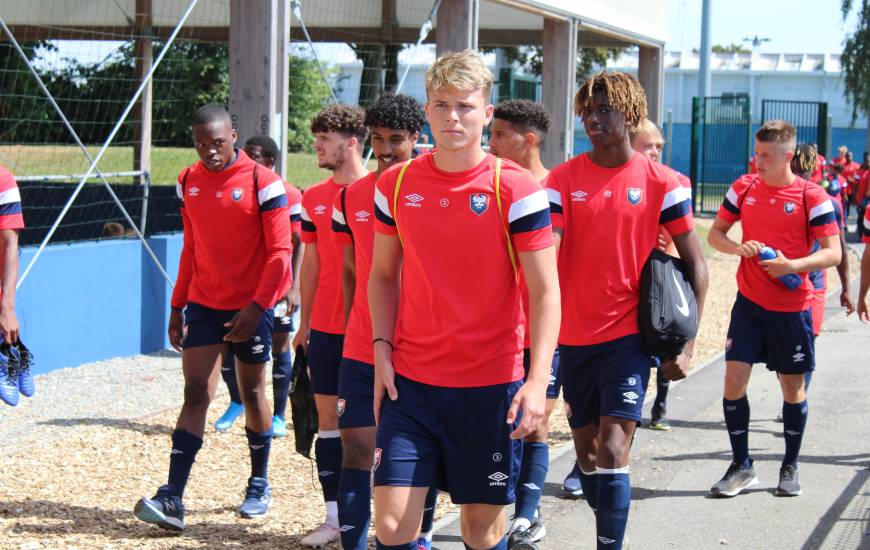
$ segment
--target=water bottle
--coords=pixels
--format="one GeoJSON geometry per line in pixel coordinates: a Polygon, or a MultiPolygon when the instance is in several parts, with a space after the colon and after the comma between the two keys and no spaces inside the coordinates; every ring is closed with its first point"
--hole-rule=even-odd
{"type": "MultiPolygon", "coordinates": [[[[803,278],[796,274],[786,274],[777,278],[790,290],[794,290],[803,285],[803,278]]],[[[762,260],[771,260],[777,257],[776,251],[770,247],[764,246],[759,253],[759,258],[762,260]]]]}

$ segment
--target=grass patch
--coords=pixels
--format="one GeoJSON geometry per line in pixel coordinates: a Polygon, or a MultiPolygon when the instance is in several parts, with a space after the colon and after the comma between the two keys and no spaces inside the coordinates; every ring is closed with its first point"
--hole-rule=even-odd
{"type": "MultiPolygon", "coordinates": [[[[0,162],[18,176],[84,174],[90,164],[77,146],[57,145],[9,145],[0,147],[0,162]]],[[[180,171],[197,160],[197,156],[193,148],[156,147],[152,149],[152,182],[157,185],[167,185],[174,184],[180,171]]],[[[303,189],[330,176],[330,172],[317,167],[315,155],[306,153],[290,153],[287,159],[287,172],[289,181],[303,189]]],[[[133,148],[129,146],[109,147],[99,163],[100,170],[105,173],[114,172],[133,171],[133,148]]],[[[111,178],[110,183],[129,183],[132,178],[111,178]]],[[[87,147],[91,155],[95,156],[99,150],[98,146],[87,147]]],[[[369,162],[369,168],[374,169],[377,163],[369,162]]]]}

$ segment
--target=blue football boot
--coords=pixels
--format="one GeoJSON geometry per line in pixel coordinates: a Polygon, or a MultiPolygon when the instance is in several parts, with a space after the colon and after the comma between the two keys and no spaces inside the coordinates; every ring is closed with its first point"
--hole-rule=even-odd
{"type": "Polygon", "coordinates": [[[18,380],[20,393],[27,397],[32,397],[35,393],[35,384],[32,372],[32,368],[34,364],[33,355],[25,345],[19,341],[16,347],[12,348],[14,354],[17,354],[19,362],[18,367],[18,380]]]}
{"type": "Polygon", "coordinates": [[[12,354],[10,346],[5,344],[0,347],[0,399],[7,404],[13,406],[17,405],[19,401],[19,383],[17,369],[17,361],[12,354]]]}

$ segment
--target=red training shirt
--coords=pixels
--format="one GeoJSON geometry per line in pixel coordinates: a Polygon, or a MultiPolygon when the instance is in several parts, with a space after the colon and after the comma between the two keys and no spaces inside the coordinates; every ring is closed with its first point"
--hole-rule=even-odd
{"type": "MultiPolygon", "coordinates": [[[[741,220],[744,241],[755,240],[780,251],[786,258],[801,258],[809,256],[813,240],[826,236],[838,235],[839,231],[830,197],[821,187],[799,177],[787,187],[775,187],[768,185],[757,175],[743,175],[731,185],[716,216],[729,224],[741,220]]],[[[768,275],[763,269],[758,258],[741,258],[737,274],[738,289],[747,299],[770,311],[793,312],[803,311],[810,307],[812,286],[807,273],[802,273],[803,285],[795,290],[789,290],[781,281],[768,275]]]]}
{"type": "Polygon", "coordinates": [[[287,212],[287,198],[281,178],[271,170],[255,163],[241,150],[236,150],[237,158],[221,171],[212,173],[199,161],[180,173],[176,187],[184,225],[184,241],[176,284],[171,301],[172,307],[181,308],[191,302],[218,310],[238,310],[254,301],[263,309],[271,308],[288,290],[292,281],[290,266],[292,247],[290,236],[290,219],[287,212]],[[258,178],[257,189],[252,176],[256,167],[258,178]]]}
{"type": "Polygon", "coordinates": [[[20,192],[13,174],[7,169],[0,164],[0,230],[5,229],[12,229],[19,230],[24,228],[24,224],[20,192]]]}
{"type": "Polygon", "coordinates": [[[373,211],[376,177],[373,172],[347,186],[343,206],[340,192],[335,195],[332,214],[332,228],[338,242],[344,246],[353,246],[355,262],[355,288],[352,306],[346,328],[343,352],[343,357],[374,365],[372,327],[367,292],[368,282],[372,264],[374,237],[374,215],[373,211]]]}
{"type": "Polygon", "coordinates": [[[562,322],[559,344],[575,346],[596,344],[638,333],[637,313],[641,270],[657,243],[660,224],[672,235],[679,235],[693,229],[691,206],[691,190],[681,186],[669,170],[636,151],[628,162],[619,167],[608,168],[597,165],[585,153],[555,168],[550,174],[547,185],[554,227],[563,229],[558,265],[562,298],[562,322]]]}
{"type": "Polygon", "coordinates": [[[291,232],[298,235],[301,234],[301,210],[302,192],[296,187],[285,180],[284,183],[285,192],[287,197],[289,214],[291,225],[291,232]]]}
{"type": "Polygon", "coordinates": [[[524,318],[519,288],[508,250],[507,231],[516,253],[539,250],[554,245],[546,195],[529,173],[510,161],[503,160],[500,179],[502,211],[498,211],[494,190],[495,157],[489,154],[476,166],[464,172],[443,172],[434,164],[437,153],[419,156],[406,170],[397,206],[394,211],[393,197],[400,166],[394,166],[378,178],[375,194],[376,231],[388,235],[400,233],[404,241],[401,291],[392,358],[397,373],[421,383],[444,387],[480,387],[517,381],[523,378],[522,358],[524,318]]]}
{"type": "Polygon", "coordinates": [[[333,176],[307,189],[302,198],[302,242],[308,244],[315,243],[320,266],[310,324],[311,329],[330,334],[344,334],[345,324],[341,273],[343,259],[341,246],[331,228],[333,202],[336,194],[347,185],[335,183],[333,176]]]}

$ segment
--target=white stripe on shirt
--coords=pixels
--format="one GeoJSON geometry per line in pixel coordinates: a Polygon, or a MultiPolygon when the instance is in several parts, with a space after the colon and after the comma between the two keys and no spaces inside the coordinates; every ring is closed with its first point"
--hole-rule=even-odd
{"type": "Polygon", "coordinates": [[[387,199],[380,190],[376,188],[374,197],[377,208],[387,217],[392,220],[393,217],[390,211],[389,204],[387,199]]]}
{"type": "Polygon", "coordinates": [[[562,206],[562,199],[561,194],[558,190],[547,188],[546,192],[550,203],[562,206]]]}
{"type": "Polygon", "coordinates": [[[822,203],[816,206],[811,209],[809,215],[809,219],[812,220],[820,216],[830,213],[834,212],[834,207],[830,200],[827,200],[822,203]]]}
{"type": "Polygon", "coordinates": [[[332,214],[332,220],[341,225],[347,225],[345,217],[341,211],[333,205],[332,214]]]}
{"type": "Polygon", "coordinates": [[[545,210],[549,211],[550,203],[546,192],[541,189],[511,204],[508,216],[508,222],[511,223],[523,217],[533,213],[545,210]]]}
{"type": "Polygon", "coordinates": [[[738,198],[737,194],[731,186],[726,193],[725,198],[733,207],[738,207],[738,198]]]}
{"type": "Polygon", "coordinates": [[[677,204],[691,199],[691,189],[680,186],[666,193],[660,210],[663,211],[677,204]]]}
{"type": "Polygon", "coordinates": [[[282,180],[278,179],[258,191],[258,199],[260,206],[269,200],[279,196],[285,194],[285,189],[282,180]]]}
{"type": "Polygon", "coordinates": [[[305,207],[300,205],[301,207],[301,216],[302,220],[310,222],[312,221],[305,207]]]}
{"type": "Polygon", "coordinates": [[[290,215],[297,215],[301,214],[302,210],[302,208],[301,203],[297,203],[290,205],[290,215]]]}

